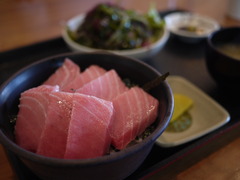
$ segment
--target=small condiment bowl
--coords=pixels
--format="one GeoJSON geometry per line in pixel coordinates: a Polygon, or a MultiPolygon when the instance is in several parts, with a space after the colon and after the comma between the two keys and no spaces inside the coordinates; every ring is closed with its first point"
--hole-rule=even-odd
{"type": "Polygon", "coordinates": [[[230,55],[228,55],[220,49],[219,50],[220,46],[228,44],[238,44],[238,47],[240,47],[240,27],[231,27],[227,28],[224,28],[217,31],[213,33],[208,37],[206,51],[206,65],[209,72],[212,77],[220,86],[230,88],[239,88],[240,86],[240,58],[238,59],[230,55]]]}
{"type": "Polygon", "coordinates": [[[175,12],[177,13],[172,13],[166,16],[165,19],[167,27],[170,32],[181,40],[185,42],[191,43],[195,43],[207,38],[212,32],[218,30],[220,27],[218,23],[214,20],[208,17],[193,13],[189,12],[175,12]]]}
{"type": "Polygon", "coordinates": [[[92,52],[101,50],[102,51],[107,51],[116,54],[129,57],[136,58],[143,60],[150,58],[157,54],[165,45],[169,37],[169,32],[165,25],[164,30],[162,36],[155,42],[147,46],[139,48],[128,50],[111,50],[97,49],[85,46],[78,43],[73,40],[70,37],[68,33],[68,29],[74,32],[83,21],[85,17],[85,14],[81,14],[74,17],[67,21],[65,26],[63,27],[62,32],[62,36],[67,45],[74,51],[79,52],[92,52]]]}

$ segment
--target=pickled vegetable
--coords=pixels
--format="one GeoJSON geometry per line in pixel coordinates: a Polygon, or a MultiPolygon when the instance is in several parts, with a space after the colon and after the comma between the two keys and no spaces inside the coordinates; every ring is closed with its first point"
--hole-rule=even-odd
{"type": "Polygon", "coordinates": [[[116,50],[120,50],[133,49],[142,47],[147,46],[158,40],[163,34],[164,21],[160,17],[157,11],[152,7],[147,14],[140,14],[135,11],[131,10],[126,10],[118,6],[111,4],[107,3],[103,3],[99,4],[86,14],[86,16],[83,22],[77,29],[75,32],[68,30],[70,37],[76,42],[82,45],[98,49],[116,50]]]}

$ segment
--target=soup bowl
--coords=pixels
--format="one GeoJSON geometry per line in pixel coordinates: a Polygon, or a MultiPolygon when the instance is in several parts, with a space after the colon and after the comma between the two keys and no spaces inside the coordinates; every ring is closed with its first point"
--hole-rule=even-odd
{"type": "Polygon", "coordinates": [[[128,78],[133,82],[141,86],[157,77],[162,75],[152,67],[138,60],[112,54],[99,52],[97,53],[85,53],[81,54],[77,53],[71,53],[59,55],[40,60],[24,68],[15,74],[3,84],[0,86],[0,141],[6,151],[10,152],[14,155],[32,171],[37,176],[41,179],[124,179],[133,173],[143,162],[149,153],[156,140],[162,133],[168,124],[172,114],[173,108],[173,102],[172,91],[165,80],[149,91],[150,94],[159,100],[158,116],[154,123],[154,129],[152,133],[140,142],[129,146],[122,150],[110,154],[95,158],[87,159],[61,159],[42,156],[24,149],[17,145],[15,141],[14,130],[14,125],[11,121],[11,117],[16,116],[18,111],[18,107],[20,95],[22,92],[30,88],[38,86],[46,80],[56,69],[62,65],[66,57],[70,59],[80,66],[82,70],[93,64],[99,65],[107,70],[111,69],[115,69],[121,78],[128,78]]]}
{"type": "Polygon", "coordinates": [[[219,85],[222,87],[229,88],[239,88],[240,86],[240,57],[239,57],[235,57],[237,52],[239,56],[240,49],[240,27],[231,27],[229,28],[223,28],[219,30],[214,32],[208,37],[207,41],[206,54],[206,58],[205,58],[208,71],[212,77],[217,83],[219,85]]]}

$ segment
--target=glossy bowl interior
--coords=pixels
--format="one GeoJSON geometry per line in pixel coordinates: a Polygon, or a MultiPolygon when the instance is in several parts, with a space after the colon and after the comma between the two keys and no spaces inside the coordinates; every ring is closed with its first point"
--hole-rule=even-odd
{"type": "Polygon", "coordinates": [[[221,86],[232,89],[233,87],[238,88],[240,87],[240,60],[225,54],[217,48],[220,44],[235,43],[236,43],[240,44],[240,27],[232,27],[228,28],[224,28],[217,31],[213,33],[209,36],[207,41],[206,56],[206,65],[208,70],[210,74],[217,83],[221,86]]]}
{"type": "Polygon", "coordinates": [[[108,70],[114,68],[122,78],[129,78],[140,86],[162,74],[160,73],[148,65],[138,60],[111,54],[102,53],[98,53],[92,53],[80,54],[76,53],[64,54],[47,58],[34,63],[24,68],[15,74],[0,87],[0,141],[6,150],[13,153],[18,158],[33,172],[42,179],[124,179],[136,170],[142,163],[151,150],[153,145],[157,139],[165,129],[171,117],[173,109],[173,101],[172,92],[167,82],[163,82],[149,92],[151,94],[158,99],[160,103],[159,108],[159,113],[155,123],[155,131],[140,143],[131,146],[113,154],[91,159],[79,160],[68,160],[46,157],[27,151],[15,144],[14,139],[14,126],[11,122],[11,118],[17,115],[20,93],[28,89],[39,85],[47,79],[63,62],[66,56],[71,59],[76,63],[79,64],[82,70],[93,64],[96,64],[108,70]]]}
{"type": "MultiPolygon", "coordinates": [[[[134,58],[138,58],[142,60],[152,57],[155,55],[163,48],[167,41],[169,37],[169,33],[165,26],[163,34],[159,40],[158,40],[154,43],[148,46],[140,48],[129,50],[106,50],[106,51],[120,55],[134,58]]],[[[69,20],[63,28],[62,32],[62,36],[67,45],[74,51],[79,52],[93,52],[101,49],[96,49],[85,46],[78,43],[72,40],[69,36],[67,30],[69,29],[74,32],[83,21],[85,16],[84,14],[80,14],[80,15],[74,17],[69,20]]]]}

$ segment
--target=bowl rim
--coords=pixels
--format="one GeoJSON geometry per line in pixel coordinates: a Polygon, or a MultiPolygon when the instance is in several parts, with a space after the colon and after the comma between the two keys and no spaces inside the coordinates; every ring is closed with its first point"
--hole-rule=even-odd
{"type": "Polygon", "coordinates": [[[237,62],[239,62],[240,64],[240,59],[235,58],[224,53],[220,50],[217,48],[216,47],[213,41],[213,38],[217,35],[221,33],[223,33],[227,31],[239,30],[239,35],[240,33],[240,27],[236,26],[232,26],[234,27],[228,27],[220,28],[219,30],[215,31],[208,36],[207,41],[208,46],[217,53],[226,58],[228,58],[228,61],[237,62]]]}
{"type": "MultiPolygon", "coordinates": [[[[172,95],[172,91],[167,81],[163,82],[165,88],[167,89],[166,94],[169,100],[169,105],[166,109],[166,115],[160,123],[163,126],[158,126],[153,133],[143,140],[142,143],[139,143],[124,149],[118,152],[115,152],[110,155],[106,155],[94,158],[86,159],[62,159],[43,156],[29,151],[24,149],[19,146],[13,141],[6,136],[2,130],[2,127],[0,127],[0,142],[2,143],[3,147],[15,153],[20,157],[42,164],[50,165],[52,166],[56,165],[59,167],[65,167],[76,166],[76,165],[85,167],[89,166],[93,166],[97,165],[104,164],[115,161],[122,158],[127,157],[141,150],[142,149],[138,147],[146,147],[151,144],[155,142],[156,140],[161,134],[167,126],[167,125],[170,120],[173,111],[174,101],[172,95]]],[[[84,54],[88,54],[118,56],[118,55],[110,53],[102,52],[85,53],[73,52],[68,53],[63,53],[47,57],[34,62],[22,68],[15,73],[4,82],[0,87],[0,95],[7,85],[20,74],[25,71],[29,68],[53,59],[78,55],[80,56],[84,54]]],[[[121,57],[141,64],[149,68],[157,74],[161,75],[162,74],[151,66],[143,62],[133,58],[128,57],[120,56],[121,57]]]]}
{"type": "MultiPolygon", "coordinates": [[[[167,27],[169,30],[171,32],[176,35],[188,38],[201,39],[206,38],[213,32],[221,28],[218,22],[214,19],[210,17],[204,15],[198,14],[200,13],[186,12],[173,12],[175,13],[171,13],[164,18],[166,22],[167,26],[167,27]],[[177,17],[182,19],[183,18],[188,18],[195,19],[198,21],[204,21],[204,22],[212,25],[213,27],[212,29],[211,27],[211,32],[206,33],[198,35],[198,34],[191,33],[180,31],[174,28],[171,27],[173,26],[169,26],[168,23],[171,20],[177,18],[177,17]]],[[[174,24],[174,27],[178,27],[180,26],[175,26],[174,24]]]]}
{"type": "Polygon", "coordinates": [[[145,53],[152,49],[163,46],[167,41],[169,38],[170,34],[167,28],[166,29],[166,24],[164,25],[163,32],[162,36],[156,41],[153,43],[147,46],[134,49],[126,50],[115,50],[99,49],[88,47],[80,44],[72,40],[69,36],[67,32],[67,28],[68,29],[70,25],[75,23],[79,25],[85,19],[83,18],[87,15],[84,13],[75,16],[69,19],[64,25],[62,29],[62,33],[61,33],[64,40],[69,46],[76,50],[86,52],[101,51],[105,51],[118,54],[119,55],[129,56],[133,56],[137,54],[145,53]]]}

